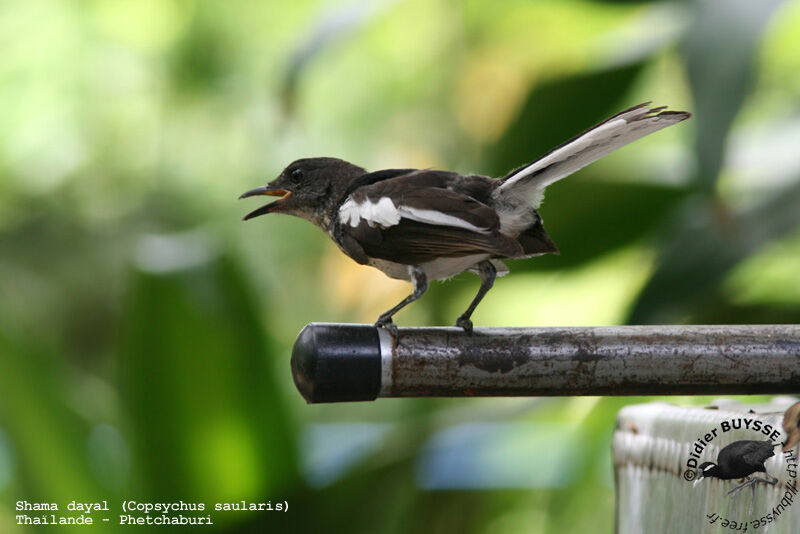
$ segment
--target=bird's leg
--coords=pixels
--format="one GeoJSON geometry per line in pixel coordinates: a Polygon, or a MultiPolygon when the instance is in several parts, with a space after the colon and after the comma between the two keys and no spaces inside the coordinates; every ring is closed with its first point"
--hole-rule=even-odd
{"type": "Polygon", "coordinates": [[[770,474],[765,471],[764,470],[764,474],[768,477],[769,477],[769,480],[763,480],[764,482],[768,484],[773,485],[777,484],[780,480],[776,477],[771,476],[770,474]]]}
{"type": "Polygon", "coordinates": [[[374,326],[386,328],[392,335],[397,336],[397,328],[392,321],[392,317],[405,306],[418,299],[425,293],[428,287],[427,278],[422,268],[418,266],[413,266],[410,271],[414,288],[412,294],[407,297],[391,309],[381,314],[374,326]]]}
{"type": "Polygon", "coordinates": [[[737,492],[746,486],[754,484],[756,481],[755,479],[751,479],[748,475],[748,477],[745,477],[744,482],[743,482],[730,490],[727,494],[728,495],[732,495],[732,494],[737,492]]]}
{"type": "Polygon", "coordinates": [[[752,481],[754,484],[760,482],[771,485],[776,485],[779,481],[779,479],[770,475],[764,470],[764,474],[769,478],[762,478],[754,475],[752,481]]]}
{"type": "Polygon", "coordinates": [[[753,478],[745,477],[745,481],[740,484],[729,491],[727,495],[730,495],[749,485],[751,488],[751,502],[748,515],[752,515],[755,497],[755,485],[760,482],[772,485],[774,485],[780,480],[777,478],[772,476],[765,472],[766,476],[770,479],[766,479],[755,476],[753,478]]]}
{"type": "Polygon", "coordinates": [[[478,264],[479,272],[481,279],[481,285],[476,295],[465,312],[457,319],[456,326],[463,328],[466,333],[471,334],[473,329],[473,325],[470,318],[477,306],[492,287],[496,277],[497,271],[494,265],[488,260],[484,260],[478,264]]]}

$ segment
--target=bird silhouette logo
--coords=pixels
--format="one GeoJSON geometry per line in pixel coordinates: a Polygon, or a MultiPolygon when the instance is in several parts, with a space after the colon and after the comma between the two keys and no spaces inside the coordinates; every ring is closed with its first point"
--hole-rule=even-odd
{"type": "Polygon", "coordinates": [[[778,483],[778,478],[772,476],[766,471],[765,462],[775,455],[774,449],[783,443],[774,443],[770,440],[759,441],[755,440],[740,440],[731,443],[720,450],[716,463],[707,461],[698,466],[698,475],[694,483],[695,488],[704,478],[713,477],[724,480],[739,479],[745,478],[745,481],[735,487],[728,492],[729,496],[748,486],[761,482],[772,485],[778,483]],[[752,476],[758,473],[763,473],[767,478],[752,476]]]}

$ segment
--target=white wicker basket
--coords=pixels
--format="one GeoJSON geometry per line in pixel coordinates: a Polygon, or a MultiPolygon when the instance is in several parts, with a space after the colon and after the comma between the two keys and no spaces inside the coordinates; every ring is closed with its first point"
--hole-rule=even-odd
{"type": "Polygon", "coordinates": [[[779,447],[765,465],[769,474],[780,478],[777,485],[756,484],[754,502],[750,488],[745,488],[732,496],[726,494],[739,480],[724,481],[714,478],[705,479],[695,488],[687,475],[691,449],[696,440],[717,427],[719,433],[706,444],[700,444],[703,449],[697,462],[715,461],[721,448],[734,441],[745,439],[769,439],[765,434],[749,429],[722,431],[722,422],[738,419],[758,419],[778,430],[780,437],[774,441],[786,439],[781,424],[783,412],[798,399],[783,397],[774,399],[769,405],[747,405],[725,400],[713,404],[714,408],[686,408],[660,402],[628,406],[618,416],[613,445],[617,499],[616,521],[618,533],[679,533],[732,532],[800,533],[800,501],[800,495],[795,496],[798,479],[796,464],[797,450],[790,451],[794,456],[784,455],[779,447]],[[748,514],[752,502],[752,514],[748,514]]]}

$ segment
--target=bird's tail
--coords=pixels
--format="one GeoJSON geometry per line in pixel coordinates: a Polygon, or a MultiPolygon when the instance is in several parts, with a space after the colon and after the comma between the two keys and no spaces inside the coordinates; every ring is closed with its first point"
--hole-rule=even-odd
{"type": "Polygon", "coordinates": [[[528,209],[532,206],[537,209],[542,201],[546,187],[614,151],[640,138],[691,117],[690,113],[679,111],[665,111],[665,107],[650,108],[648,102],[630,108],[596,125],[556,148],[534,162],[516,169],[503,178],[504,183],[494,191],[495,198],[507,205],[523,205],[528,209]]]}

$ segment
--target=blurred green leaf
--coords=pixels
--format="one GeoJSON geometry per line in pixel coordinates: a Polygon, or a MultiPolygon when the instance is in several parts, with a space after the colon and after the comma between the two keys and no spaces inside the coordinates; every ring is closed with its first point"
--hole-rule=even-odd
{"type": "MultiPolygon", "coordinates": [[[[641,293],[629,319],[629,323],[638,324],[681,322],[691,321],[693,313],[708,320],[712,315],[710,308],[726,274],[742,260],[771,241],[789,234],[800,225],[800,185],[795,185],[784,190],[772,200],[739,215],[713,199],[696,196],[689,199],[666,221],[658,268],[641,293]]],[[[748,322],[745,315],[740,320],[727,322],[748,322]]]]}
{"type": "Polygon", "coordinates": [[[686,194],[686,189],[643,183],[615,183],[598,180],[587,172],[583,177],[568,178],[550,187],[540,211],[547,231],[562,252],[559,256],[545,255],[534,260],[514,262],[515,269],[537,270],[566,268],[581,264],[625,246],[649,234],[670,211],[686,194]]]}
{"type": "Polygon", "coordinates": [[[12,481],[15,491],[9,500],[28,500],[32,502],[57,502],[64,506],[74,499],[93,502],[107,498],[107,494],[101,491],[87,461],[87,441],[90,425],[69,408],[69,396],[64,379],[67,373],[63,366],[53,355],[11,339],[0,328],[0,427],[12,446],[16,479],[12,481]]]}
{"type": "Polygon", "coordinates": [[[701,194],[689,199],[666,220],[658,267],[637,301],[630,318],[633,323],[685,322],[693,309],[702,309],[703,303],[717,291],[725,274],[738,262],[763,244],[788,232],[783,221],[794,208],[780,207],[786,200],[778,199],[767,213],[739,217],[715,195],[714,190],[721,168],[729,130],[744,101],[753,79],[755,51],[760,42],[760,34],[781,0],[761,2],[715,0],[695,4],[696,15],[686,37],[685,52],[690,84],[695,100],[696,123],[695,154],[698,162],[697,181],[701,194]],[[765,224],[774,224],[774,232],[764,232],[765,224]]]}
{"type": "Polygon", "coordinates": [[[124,317],[119,383],[133,428],[136,470],[146,496],[168,496],[209,501],[258,499],[294,482],[297,472],[291,425],[276,382],[270,354],[277,354],[265,338],[248,287],[235,261],[226,256],[217,256],[210,244],[186,242],[187,236],[161,237],[173,254],[184,254],[186,258],[174,257],[174,263],[164,263],[167,252],[145,245],[139,248],[139,268],[133,272],[124,317]],[[153,258],[142,257],[156,252],[153,258]]]}
{"type": "Polygon", "coordinates": [[[611,115],[620,111],[620,103],[636,80],[644,65],[644,60],[633,63],[557,79],[534,85],[528,95],[518,115],[495,145],[488,152],[489,156],[485,169],[488,175],[502,176],[512,169],[535,160],[543,154],[611,115]]]}
{"type": "Polygon", "coordinates": [[[756,50],[760,43],[761,34],[771,16],[783,0],[765,0],[754,2],[747,0],[709,0],[692,3],[695,13],[692,24],[688,28],[684,47],[689,81],[694,99],[695,149],[698,165],[697,173],[698,185],[707,191],[713,189],[722,166],[724,151],[730,127],[742,106],[754,80],[756,50]]]}
{"type": "Polygon", "coordinates": [[[229,71],[231,51],[226,48],[232,44],[226,40],[219,27],[215,25],[213,20],[208,20],[209,12],[205,10],[199,10],[193,17],[188,30],[176,47],[172,55],[171,68],[177,91],[208,90],[220,82],[229,71]]]}
{"type": "Polygon", "coordinates": [[[281,94],[284,111],[289,116],[294,113],[299,87],[300,78],[310,63],[322,53],[330,50],[339,41],[343,40],[354,33],[370,20],[376,13],[391,3],[373,2],[340,6],[324,14],[316,22],[296,44],[287,64],[282,82],[281,94]]]}

